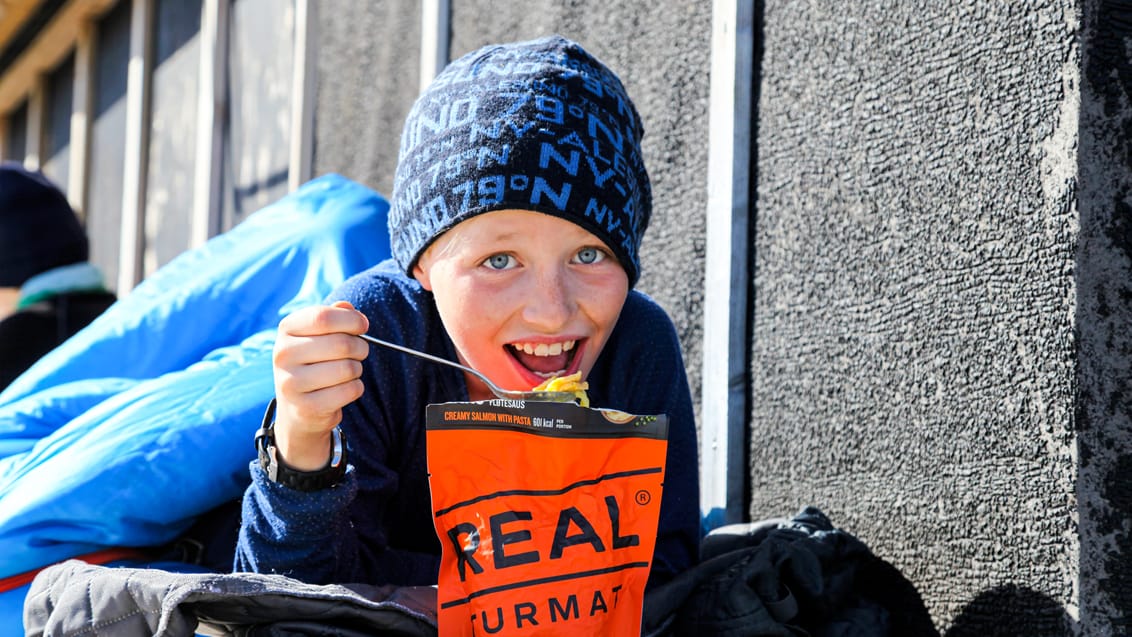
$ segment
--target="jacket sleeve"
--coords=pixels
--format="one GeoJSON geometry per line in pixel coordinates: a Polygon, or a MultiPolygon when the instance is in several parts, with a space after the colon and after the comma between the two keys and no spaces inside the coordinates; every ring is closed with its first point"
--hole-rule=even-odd
{"type": "MultiPolygon", "coordinates": [[[[363,365],[364,396],[344,408],[341,426],[348,442],[348,469],[341,484],[313,492],[302,492],[271,482],[256,461],[251,464],[252,482],[244,495],[242,520],[235,563],[235,570],[285,574],[310,583],[360,583],[408,585],[436,584],[440,549],[432,528],[424,450],[423,413],[435,370],[422,370],[411,358],[373,351],[363,365]]],[[[410,326],[406,333],[395,333],[390,337],[413,346],[424,346],[419,312],[373,278],[347,282],[342,295],[370,317],[372,328],[385,335],[402,324],[410,326]]]]}
{"type": "Polygon", "coordinates": [[[243,500],[241,525],[235,559],[235,570],[265,573],[278,573],[311,583],[325,583],[336,580],[342,556],[349,552],[348,509],[357,492],[356,472],[350,466],[342,482],[330,488],[311,492],[302,492],[270,481],[256,460],[250,466],[252,482],[247,489],[243,500]]]}
{"type": "MultiPolygon", "coordinates": [[[[283,574],[305,582],[317,584],[362,582],[369,583],[423,584],[435,583],[439,560],[435,555],[390,549],[380,538],[367,537],[373,529],[353,522],[353,506],[359,506],[359,482],[355,468],[350,465],[342,482],[329,488],[311,492],[302,492],[270,481],[258,462],[252,462],[251,467],[252,482],[244,495],[241,526],[235,560],[235,571],[283,574]]],[[[360,500],[372,507],[380,506],[380,498],[372,493],[360,500]]]]}

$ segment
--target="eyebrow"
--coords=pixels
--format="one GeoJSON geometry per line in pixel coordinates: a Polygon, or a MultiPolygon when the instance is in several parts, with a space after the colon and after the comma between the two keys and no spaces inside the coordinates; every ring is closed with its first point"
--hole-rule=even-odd
{"type": "Polygon", "coordinates": [[[523,237],[527,234],[516,230],[517,231],[505,231],[496,233],[486,237],[487,239],[496,241],[501,240],[506,240],[523,237]]]}

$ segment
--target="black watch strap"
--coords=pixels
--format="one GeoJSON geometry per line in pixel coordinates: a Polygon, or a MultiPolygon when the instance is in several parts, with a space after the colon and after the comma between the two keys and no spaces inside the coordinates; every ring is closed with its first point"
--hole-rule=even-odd
{"type": "Polygon", "coordinates": [[[260,465],[271,481],[304,492],[314,491],[330,487],[338,483],[344,475],[347,467],[347,447],[345,435],[338,426],[332,432],[332,447],[331,456],[326,467],[315,471],[301,471],[290,467],[280,460],[274,440],[274,415],[276,403],[274,397],[267,407],[262,424],[255,436],[255,444],[260,465]]]}

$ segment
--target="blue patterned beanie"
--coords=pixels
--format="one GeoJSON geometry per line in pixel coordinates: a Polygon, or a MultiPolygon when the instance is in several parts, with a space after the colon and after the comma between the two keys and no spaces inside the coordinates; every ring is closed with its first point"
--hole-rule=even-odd
{"type": "Polygon", "coordinates": [[[639,246],[651,213],[651,187],[639,147],[643,133],[641,119],[617,76],[575,42],[556,36],[529,41],[484,47],[453,62],[443,70],[417,100],[407,118],[402,135],[389,222],[392,254],[408,275],[423,251],[441,234],[462,221],[479,214],[502,209],[521,209],[541,212],[572,221],[603,240],[624,267],[632,287],[639,278],[639,246]]]}

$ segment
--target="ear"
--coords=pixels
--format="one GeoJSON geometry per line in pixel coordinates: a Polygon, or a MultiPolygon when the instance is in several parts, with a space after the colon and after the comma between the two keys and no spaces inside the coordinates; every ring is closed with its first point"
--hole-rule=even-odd
{"type": "Polygon", "coordinates": [[[413,276],[425,290],[432,291],[430,278],[428,272],[421,264],[421,260],[418,260],[417,264],[413,268],[413,276]]]}

